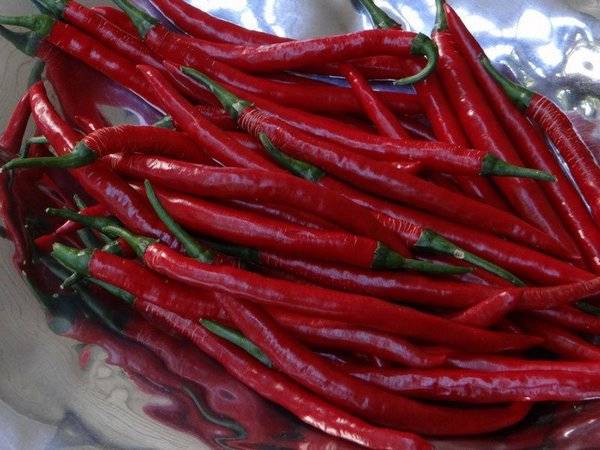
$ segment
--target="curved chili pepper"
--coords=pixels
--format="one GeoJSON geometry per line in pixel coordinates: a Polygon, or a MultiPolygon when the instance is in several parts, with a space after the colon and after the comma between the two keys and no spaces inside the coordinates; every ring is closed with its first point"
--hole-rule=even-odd
{"type": "Polygon", "coordinates": [[[558,182],[553,184],[543,184],[543,188],[562,220],[569,230],[572,237],[583,254],[590,269],[597,273],[600,269],[600,232],[590,216],[578,193],[564,174],[548,147],[542,136],[520,112],[486,70],[484,64],[489,66],[488,60],[482,62],[481,58],[485,57],[482,49],[453,9],[447,3],[445,6],[449,24],[452,32],[457,38],[457,43],[470,64],[470,66],[491,102],[496,106],[495,111],[504,124],[506,130],[513,139],[523,158],[530,164],[556,175],[558,182]]]}
{"type": "MultiPolygon", "coordinates": [[[[437,75],[435,73],[413,86],[427,116],[431,122],[436,137],[441,141],[468,148],[469,142],[465,135],[461,125],[443,90],[437,75]]],[[[468,195],[498,208],[509,210],[508,206],[488,181],[475,177],[460,176],[455,178],[461,189],[468,195]]],[[[392,19],[371,0],[360,0],[361,5],[366,9],[375,25],[379,28],[394,28],[400,26],[392,19]]],[[[407,71],[414,73],[419,70],[419,63],[411,59],[401,60],[397,59],[400,66],[405,66],[407,71]]]]}
{"type": "Polygon", "coordinates": [[[248,150],[198,113],[192,105],[179,94],[160,71],[149,66],[143,66],[142,73],[156,95],[160,104],[174,120],[177,125],[186,132],[193,141],[207,152],[214,159],[225,165],[229,165],[272,170],[279,170],[276,166],[263,157],[248,150]]]}
{"type": "Polygon", "coordinates": [[[386,450],[406,449],[411,450],[432,450],[432,446],[414,435],[372,426],[333,406],[307,391],[286,377],[273,370],[266,367],[258,361],[238,348],[219,339],[202,327],[191,321],[151,304],[141,304],[137,307],[154,322],[166,326],[181,336],[186,337],[208,355],[220,363],[230,374],[262,396],[283,407],[305,423],[333,436],[342,438],[370,448],[386,450]]]}
{"type": "Polygon", "coordinates": [[[448,356],[446,352],[442,351],[437,352],[418,347],[403,339],[390,334],[382,333],[353,327],[337,322],[294,314],[280,310],[270,310],[269,312],[277,323],[297,336],[303,343],[323,349],[348,351],[381,357],[386,360],[398,363],[404,366],[422,368],[438,367],[444,364],[448,356]]]}
{"type": "Polygon", "coordinates": [[[0,155],[1,159],[6,159],[14,156],[18,154],[27,126],[31,112],[29,89],[21,97],[16,105],[6,126],[0,137],[0,155]]]}
{"type": "Polygon", "coordinates": [[[478,355],[450,355],[448,361],[451,366],[463,369],[488,372],[509,372],[532,371],[559,371],[574,373],[585,373],[596,374],[600,367],[600,363],[595,361],[579,361],[575,362],[567,361],[543,360],[534,360],[520,359],[504,356],[488,355],[484,356],[478,355]]]}
{"type": "Polygon", "coordinates": [[[265,46],[249,47],[245,45],[234,46],[226,44],[216,44],[195,38],[175,34],[159,24],[157,20],[135,7],[127,0],[114,0],[114,3],[130,16],[144,42],[159,55],[179,54],[187,60],[186,64],[191,65],[196,54],[205,55],[221,58],[243,69],[254,71],[272,72],[282,70],[296,69],[311,66],[317,66],[324,61],[335,62],[375,55],[390,54],[406,57],[411,55],[424,56],[428,61],[423,70],[415,75],[398,80],[395,84],[410,84],[427,77],[435,68],[438,56],[437,49],[427,35],[401,31],[385,31],[374,30],[352,33],[345,35],[317,38],[300,41],[289,41],[265,46]]]}
{"type": "Polygon", "coordinates": [[[70,153],[58,157],[42,158],[17,158],[2,166],[4,170],[19,168],[44,167],[67,168],[74,168],[87,165],[108,154],[117,153],[145,153],[169,156],[173,158],[202,163],[212,162],[210,158],[186,135],[172,130],[150,126],[121,125],[121,126],[102,128],[91,133],[78,142],[70,153]]]}
{"type": "Polygon", "coordinates": [[[474,403],[532,402],[545,401],[580,401],[594,399],[600,397],[600,383],[596,377],[589,373],[575,373],[567,371],[535,371],[529,370],[517,372],[483,372],[455,369],[439,369],[419,370],[366,368],[350,370],[352,376],[397,393],[427,399],[474,403]]]}
{"type": "Polygon", "coordinates": [[[396,221],[394,227],[390,227],[391,218],[380,217],[379,221],[366,211],[335,193],[336,189],[316,189],[294,178],[280,178],[279,175],[259,173],[257,178],[247,170],[233,169],[215,169],[154,158],[145,158],[136,156],[126,157],[113,154],[109,160],[116,170],[130,177],[143,178],[170,188],[203,196],[209,196],[225,198],[259,199],[263,201],[284,204],[294,204],[296,208],[318,215],[356,233],[387,243],[395,251],[404,247],[406,243],[418,250],[432,251],[450,255],[473,264],[504,278],[517,285],[523,284],[520,280],[509,272],[474,255],[461,249],[431,230],[413,226],[403,226],[403,222],[396,221]],[[222,181],[216,176],[219,172],[225,177],[222,181]],[[359,215],[365,219],[361,221],[354,220],[359,215]],[[221,186],[227,181],[227,189],[221,186]]]}
{"type": "Polygon", "coordinates": [[[591,208],[592,215],[597,222],[600,217],[600,169],[591,151],[583,141],[564,112],[555,104],[547,98],[513,82],[504,77],[487,59],[483,58],[481,62],[490,74],[499,84],[510,99],[547,133],[566,162],[574,178],[586,201],[591,208]]]}
{"type": "MultiPolygon", "coordinates": [[[[453,35],[449,32],[442,0],[436,0],[438,14],[433,38],[439,47],[440,59],[438,73],[442,79],[452,103],[469,138],[477,149],[489,149],[495,155],[513,164],[522,165],[522,161],[518,156],[514,147],[507,136],[478,86],[465,59],[458,51],[453,35]]],[[[540,187],[526,180],[509,180],[498,179],[494,181],[521,217],[536,226],[554,239],[561,242],[568,251],[567,257],[578,256],[579,253],[573,241],[566,232],[558,216],[548,203],[540,187]]]]}
{"type": "Polygon", "coordinates": [[[384,390],[357,380],[332,366],[296,342],[283,332],[272,319],[255,306],[246,304],[232,298],[223,298],[220,302],[231,318],[245,335],[265,352],[275,367],[309,389],[341,407],[377,423],[430,435],[458,435],[479,434],[504,428],[522,419],[527,413],[529,408],[519,405],[486,410],[457,410],[452,408],[422,404],[390,393],[384,390]]]}
{"type": "Polygon", "coordinates": [[[487,328],[491,327],[504,318],[507,314],[513,310],[520,297],[519,293],[511,293],[504,291],[494,295],[487,299],[452,317],[453,320],[462,324],[476,327],[487,328]]]}
{"type": "Polygon", "coordinates": [[[535,319],[523,317],[519,317],[517,323],[522,326],[529,332],[534,335],[541,337],[544,340],[542,346],[552,352],[569,359],[576,360],[600,361],[600,348],[589,343],[580,337],[559,326],[554,325],[535,319]]]}
{"type": "MultiPolygon", "coordinates": [[[[87,193],[103,204],[122,222],[135,229],[161,239],[170,244],[174,244],[172,237],[168,234],[161,222],[156,218],[153,212],[125,182],[112,172],[101,161],[82,168],[73,169],[72,173],[87,193]]],[[[74,147],[79,140],[79,136],[58,116],[48,98],[43,84],[39,82],[32,87],[30,99],[33,117],[38,128],[49,140],[56,152],[61,155],[71,152],[74,147]]]]}
{"type": "MultiPolygon", "coordinates": [[[[214,289],[219,292],[243,297],[262,304],[313,314],[383,331],[474,351],[498,351],[526,348],[538,341],[525,336],[494,332],[466,327],[451,321],[403,307],[389,304],[373,298],[334,291],[318,287],[269,278],[229,266],[211,266],[183,256],[165,246],[144,238],[137,237],[119,228],[109,226],[101,230],[109,234],[121,234],[143,259],[148,267],[170,278],[195,287],[214,289]]],[[[55,244],[53,255],[74,271],[91,275],[95,278],[102,279],[102,273],[93,271],[96,257],[103,256],[103,252],[71,249],[61,244],[55,244]]]]}

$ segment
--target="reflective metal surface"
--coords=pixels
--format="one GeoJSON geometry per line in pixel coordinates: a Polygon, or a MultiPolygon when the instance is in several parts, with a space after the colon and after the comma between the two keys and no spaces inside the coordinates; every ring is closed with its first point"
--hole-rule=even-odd
{"type": "MultiPolygon", "coordinates": [[[[27,289],[10,262],[10,244],[0,240],[0,431],[0,449],[111,448],[143,448],[156,449],[217,447],[217,441],[194,436],[147,415],[149,405],[164,405],[171,401],[169,396],[148,389],[142,390],[116,365],[109,363],[106,352],[94,345],[85,347],[71,339],[57,336],[48,329],[44,313],[27,289]]],[[[452,0],[452,4],[480,40],[490,56],[523,82],[551,97],[570,113],[588,142],[600,153],[600,19],[600,0],[516,0],[500,3],[494,0],[452,0]]],[[[357,14],[357,7],[349,0],[189,0],[194,4],[220,17],[254,28],[296,38],[339,33],[371,27],[367,17],[357,14]]],[[[463,442],[439,442],[439,448],[508,449],[539,448],[600,448],[600,405],[596,403],[580,406],[568,405],[540,410],[530,423],[501,436],[463,442]]],[[[28,60],[3,43],[0,47],[0,124],[5,124],[11,110],[23,89],[29,68],[28,60]]],[[[433,0],[385,0],[377,3],[411,29],[428,32],[433,24],[433,0]]],[[[25,0],[4,0],[0,5],[1,14],[18,14],[33,10],[25,0]]],[[[129,120],[152,115],[132,101],[129,120]]],[[[309,443],[311,433],[290,423],[289,434],[299,433],[309,443]]],[[[278,441],[281,448],[299,448],[302,444],[292,439],[278,441]]],[[[323,441],[314,448],[342,448],[336,442],[323,441]]],[[[258,422],[265,417],[247,418],[258,422]]]]}

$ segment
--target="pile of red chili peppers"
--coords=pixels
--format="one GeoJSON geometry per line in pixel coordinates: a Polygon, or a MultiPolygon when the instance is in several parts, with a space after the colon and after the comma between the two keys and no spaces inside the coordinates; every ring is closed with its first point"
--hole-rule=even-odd
{"type": "MultiPolygon", "coordinates": [[[[344,35],[295,41],[239,27],[206,14],[182,0],[152,0],[157,9],[181,31],[175,31],[126,0],[113,0],[117,7],[88,8],[74,0],[33,0],[42,15],[0,18],[0,35],[45,65],[39,65],[0,138],[0,205],[5,235],[15,243],[14,261],[33,286],[50,273],[62,289],[77,292],[93,322],[72,318],[71,307],[40,295],[51,316],[71,314],[71,336],[90,342],[102,341],[123,361],[126,347],[98,336],[101,325],[140,344],[149,355],[126,360],[133,377],[146,357],[159,383],[180,396],[189,391],[177,376],[199,384],[204,357],[210,357],[252,393],[283,407],[302,422],[331,436],[373,449],[430,449],[437,438],[478,436],[501,431],[525,421],[539,402],[575,402],[600,398],[600,351],[592,337],[600,333],[600,167],[568,119],[552,101],[507,79],[492,63],[450,6],[437,0],[438,14],[432,37],[405,31],[370,0],[359,0],[377,29],[344,35]],[[152,125],[112,124],[84,94],[87,78],[73,75],[78,64],[95,77],[105,101],[119,85],[161,119],[152,125]],[[415,91],[373,89],[371,79],[412,85],[415,91]],[[324,74],[347,81],[334,85],[321,81],[324,74]],[[24,136],[30,118],[37,129],[33,137],[24,136]],[[563,156],[570,174],[556,161],[554,151],[563,156]],[[50,85],[61,106],[51,103],[47,89],[50,85]]],[[[218,419],[213,423],[241,437],[234,420],[218,419]]]]}

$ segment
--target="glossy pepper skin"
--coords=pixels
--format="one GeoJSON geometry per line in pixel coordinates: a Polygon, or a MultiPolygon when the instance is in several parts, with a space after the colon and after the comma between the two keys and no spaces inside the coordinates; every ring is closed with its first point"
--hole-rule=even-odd
{"type": "Polygon", "coordinates": [[[233,376],[265,398],[283,407],[305,423],[333,436],[339,437],[369,448],[385,450],[405,449],[410,450],[433,450],[433,447],[421,438],[415,435],[372,426],[319,398],[281,374],[268,368],[240,349],[216,337],[204,328],[194,322],[180,317],[173,313],[151,304],[138,304],[137,308],[158,325],[165,326],[195,344],[199,349],[218,362],[233,376]]]}
{"type": "MultiPolygon", "coordinates": [[[[519,151],[521,156],[527,163],[556,175],[558,182],[541,185],[549,199],[581,251],[590,270],[597,273],[600,265],[600,232],[590,216],[579,195],[562,171],[541,135],[521,113],[486,70],[480,58],[485,57],[482,49],[453,9],[446,3],[445,8],[450,29],[456,38],[456,42],[468,62],[480,85],[495,108],[494,109],[519,151]]],[[[595,164],[588,160],[587,164],[595,164]]]]}
{"type": "Polygon", "coordinates": [[[293,378],[297,382],[341,407],[372,421],[386,425],[429,435],[458,435],[478,434],[503,428],[519,421],[527,414],[529,408],[523,405],[516,405],[484,411],[472,410],[461,410],[459,415],[456,409],[422,404],[390,393],[384,390],[357,380],[339,370],[305,348],[280,329],[272,319],[257,307],[231,298],[225,298],[220,301],[231,318],[245,335],[265,352],[276,368],[293,378]]]}
{"type": "MultiPolygon", "coordinates": [[[[448,29],[442,0],[435,0],[438,7],[438,18],[433,38],[440,50],[440,62],[438,71],[453,105],[470,140],[476,148],[489,150],[497,156],[513,164],[522,165],[521,160],[486,99],[481,92],[465,59],[458,49],[454,37],[448,29]]],[[[565,257],[580,257],[574,243],[565,230],[557,214],[550,206],[539,186],[527,180],[512,180],[496,179],[494,181],[520,216],[546,233],[554,239],[562,243],[566,251],[565,257]]]]}
{"type": "Polygon", "coordinates": [[[512,402],[565,401],[581,401],[595,399],[600,395],[600,383],[592,373],[571,372],[567,370],[548,370],[544,371],[526,370],[515,372],[489,372],[455,369],[430,369],[424,370],[367,368],[365,369],[351,369],[350,372],[353,376],[396,393],[424,399],[453,401],[478,404],[512,402]]]}
{"type": "MultiPolygon", "coordinates": [[[[154,216],[153,212],[131,188],[125,182],[112,172],[101,162],[97,162],[91,165],[73,170],[72,173],[87,193],[106,206],[122,222],[141,232],[163,240],[169,244],[175,243],[158,219],[154,216]]],[[[71,151],[79,140],[79,136],[59,117],[48,98],[43,84],[39,82],[32,87],[30,99],[33,117],[37,127],[43,135],[47,137],[55,150],[60,155],[66,154],[71,151]]]]}

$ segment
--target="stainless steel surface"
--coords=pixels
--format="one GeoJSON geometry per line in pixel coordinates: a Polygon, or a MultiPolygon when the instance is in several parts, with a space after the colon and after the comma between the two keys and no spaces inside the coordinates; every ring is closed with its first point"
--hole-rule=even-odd
{"type": "MultiPolygon", "coordinates": [[[[203,448],[203,444],[196,438],[163,425],[145,415],[142,408],[150,402],[161,401],[160,397],[143,393],[116,367],[107,363],[105,351],[98,349],[92,352],[89,364],[83,369],[79,363],[80,347],[75,341],[55,336],[48,328],[42,311],[10,263],[10,244],[0,240],[0,449],[109,448],[203,448]]],[[[600,152],[600,20],[600,0],[516,0],[498,3],[494,0],[453,0],[452,4],[481,41],[491,57],[502,64],[520,80],[551,97],[568,110],[590,143],[600,152]]],[[[351,0],[190,0],[193,4],[219,16],[246,26],[296,38],[339,33],[371,27],[368,19],[358,14],[351,0]]],[[[0,124],[4,124],[24,86],[29,68],[29,61],[3,42],[0,46],[0,124]]],[[[413,30],[428,32],[433,24],[433,0],[385,0],[377,3],[413,30]]],[[[551,437],[557,448],[578,448],[578,436],[597,434],[600,448],[599,415],[591,416],[584,427],[570,429],[551,437]]],[[[442,448],[517,448],[502,439],[442,444],[442,448]]],[[[25,0],[4,0],[0,5],[0,14],[15,14],[34,11],[25,0]]]]}

